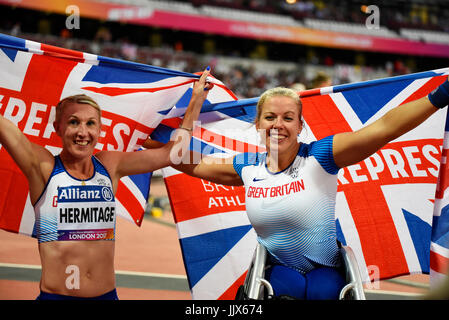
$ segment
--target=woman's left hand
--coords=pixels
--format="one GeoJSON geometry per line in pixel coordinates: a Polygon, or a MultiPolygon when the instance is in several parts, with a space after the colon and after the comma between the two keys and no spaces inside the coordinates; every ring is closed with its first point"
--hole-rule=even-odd
{"type": "Polygon", "coordinates": [[[210,74],[210,67],[208,66],[203,72],[197,82],[196,80],[193,87],[192,98],[197,98],[195,97],[202,99],[203,101],[206,99],[209,92],[213,87],[215,85],[212,83],[207,81],[207,78],[210,74]]]}

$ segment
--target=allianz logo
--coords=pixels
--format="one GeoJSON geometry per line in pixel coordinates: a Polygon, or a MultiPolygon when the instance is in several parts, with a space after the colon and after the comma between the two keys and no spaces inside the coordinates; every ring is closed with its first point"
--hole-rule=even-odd
{"type": "Polygon", "coordinates": [[[93,186],[88,189],[85,187],[72,186],[74,187],[68,187],[60,188],[59,191],[58,198],[59,202],[63,201],[72,200],[83,200],[104,201],[112,201],[114,198],[113,193],[110,187],[102,186],[93,186]]]}

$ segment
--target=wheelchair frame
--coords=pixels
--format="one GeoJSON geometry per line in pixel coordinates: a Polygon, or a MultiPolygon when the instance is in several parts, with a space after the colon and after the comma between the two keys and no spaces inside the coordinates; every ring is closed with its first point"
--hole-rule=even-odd
{"type": "MultiPolygon", "coordinates": [[[[236,299],[241,298],[245,300],[260,300],[264,298],[265,294],[264,289],[269,297],[274,296],[274,292],[270,283],[264,278],[265,274],[265,269],[267,258],[267,250],[259,243],[258,243],[255,250],[252,261],[243,285],[239,290],[236,299]]],[[[340,293],[339,298],[341,300],[366,300],[361,278],[356,259],[354,254],[351,248],[347,246],[341,246],[340,250],[345,271],[347,284],[343,288],[340,293]]]]}

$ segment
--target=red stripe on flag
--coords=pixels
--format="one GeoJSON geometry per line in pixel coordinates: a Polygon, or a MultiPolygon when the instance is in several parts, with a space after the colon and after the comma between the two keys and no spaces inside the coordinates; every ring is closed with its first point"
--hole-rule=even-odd
{"type": "Polygon", "coordinates": [[[102,113],[102,118],[110,120],[112,122],[108,125],[102,124],[102,131],[106,134],[98,141],[106,146],[102,149],[104,150],[126,151],[130,142],[133,142],[139,146],[143,145],[147,137],[146,135],[150,135],[154,129],[127,117],[103,110],[102,113]],[[117,132],[113,131],[118,127],[115,127],[120,124],[121,129],[117,132]]]}
{"type": "Polygon", "coordinates": [[[9,231],[18,233],[23,211],[28,194],[28,182],[24,175],[21,172],[10,156],[3,147],[0,151],[0,174],[2,181],[0,185],[0,228],[9,231]]]}
{"type": "Polygon", "coordinates": [[[152,88],[125,88],[103,87],[99,87],[101,88],[93,87],[83,87],[82,89],[110,96],[116,96],[135,93],[142,92],[154,93],[155,92],[173,88],[178,87],[189,84],[195,81],[196,80],[190,80],[182,83],[177,84],[169,86],[160,87],[152,88]]]}
{"type": "Polygon", "coordinates": [[[441,255],[431,250],[430,253],[430,268],[435,271],[439,273],[446,274],[449,270],[449,258],[441,255]]]}
{"type": "Polygon", "coordinates": [[[55,56],[53,57],[63,58],[79,61],[84,61],[84,56],[83,52],[57,47],[50,45],[45,44],[41,44],[41,49],[44,53],[44,55],[55,56]]]}
{"type": "Polygon", "coordinates": [[[313,88],[315,89],[311,89],[298,92],[301,98],[306,97],[312,96],[316,96],[321,95],[321,89],[319,88],[313,88]]]}
{"type": "Polygon", "coordinates": [[[117,200],[119,200],[129,213],[135,222],[139,227],[142,223],[142,219],[144,214],[144,209],[141,204],[133,194],[126,186],[123,182],[119,181],[117,189],[116,196],[117,200]]]}
{"type": "Polygon", "coordinates": [[[437,76],[432,78],[427,82],[420,88],[412,93],[402,104],[404,104],[421,98],[427,95],[436,88],[444,82],[447,78],[447,76],[437,76]]]}
{"type": "MultiPolygon", "coordinates": [[[[199,130],[197,129],[194,130],[193,135],[196,138],[203,140],[204,142],[211,143],[218,146],[226,149],[235,151],[240,153],[247,152],[264,152],[265,148],[263,147],[244,142],[224,136],[215,132],[211,131],[201,127],[199,130]]],[[[161,123],[174,129],[178,128],[182,122],[182,118],[172,118],[161,121],[161,123]]]]}
{"type": "Polygon", "coordinates": [[[247,152],[261,152],[262,148],[256,145],[251,144],[227,137],[222,135],[203,128],[201,128],[201,131],[195,130],[193,135],[197,138],[199,138],[205,142],[214,144],[224,148],[230,150],[236,151],[240,153],[247,152]]]}
{"type": "Polygon", "coordinates": [[[238,289],[243,284],[247,274],[247,271],[245,271],[226,291],[219,297],[218,296],[218,300],[235,300],[238,289]]]}
{"type": "Polygon", "coordinates": [[[369,184],[352,184],[340,186],[341,191],[344,191],[355,225],[357,229],[365,260],[367,266],[375,265],[379,268],[381,280],[399,274],[405,274],[409,273],[406,260],[403,252],[401,243],[397,233],[396,228],[389,209],[380,187],[382,186],[373,182],[369,184]]]}
{"type": "Polygon", "coordinates": [[[236,211],[245,211],[245,191],[243,187],[224,186],[200,179],[191,177],[185,174],[178,174],[172,176],[166,177],[165,181],[170,202],[174,212],[176,223],[212,214],[236,211]]]}
{"type": "Polygon", "coordinates": [[[58,59],[53,57],[38,55],[33,55],[32,59],[31,59],[23,85],[21,95],[25,101],[33,101],[55,106],[60,101],[62,92],[68,76],[78,62],[76,61],[62,59],[58,59]]]}
{"type": "Polygon", "coordinates": [[[175,129],[179,127],[181,124],[183,120],[183,119],[179,118],[175,118],[165,119],[161,121],[161,124],[168,126],[175,129]]]}
{"type": "Polygon", "coordinates": [[[321,139],[327,136],[338,133],[352,131],[346,120],[341,113],[329,95],[320,96],[302,97],[303,113],[303,117],[313,132],[317,140],[321,139]]]}
{"type": "Polygon", "coordinates": [[[449,151],[448,149],[443,149],[442,152],[442,158],[446,159],[445,163],[441,162],[440,172],[439,170],[438,185],[437,183],[435,198],[438,199],[443,199],[445,190],[449,187],[449,166],[447,162],[448,161],[449,151]]]}

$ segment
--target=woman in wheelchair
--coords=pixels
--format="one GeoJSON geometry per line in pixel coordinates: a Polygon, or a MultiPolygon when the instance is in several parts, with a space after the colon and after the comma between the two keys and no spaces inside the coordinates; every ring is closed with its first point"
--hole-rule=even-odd
{"type": "Polygon", "coordinates": [[[266,91],[258,101],[255,125],[266,145],[267,153],[243,153],[227,159],[205,157],[198,163],[184,162],[175,168],[192,176],[226,185],[244,185],[246,190],[246,208],[249,219],[257,234],[259,243],[263,245],[268,252],[271,266],[266,272],[266,278],[271,284],[276,296],[284,295],[300,299],[337,299],[340,291],[345,284],[344,276],[341,271],[341,258],[336,239],[336,228],[334,216],[337,188],[337,174],[340,168],[358,163],[372,154],[386,144],[419,125],[439,109],[449,104],[449,82],[447,81],[428,96],[399,106],[391,110],[379,119],[357,131],[336,134],[308,144],[298,141],[298,136],[303,129],[302,116],[302,106],[298,93],[286,88],[274,88],[266,91]]]}

